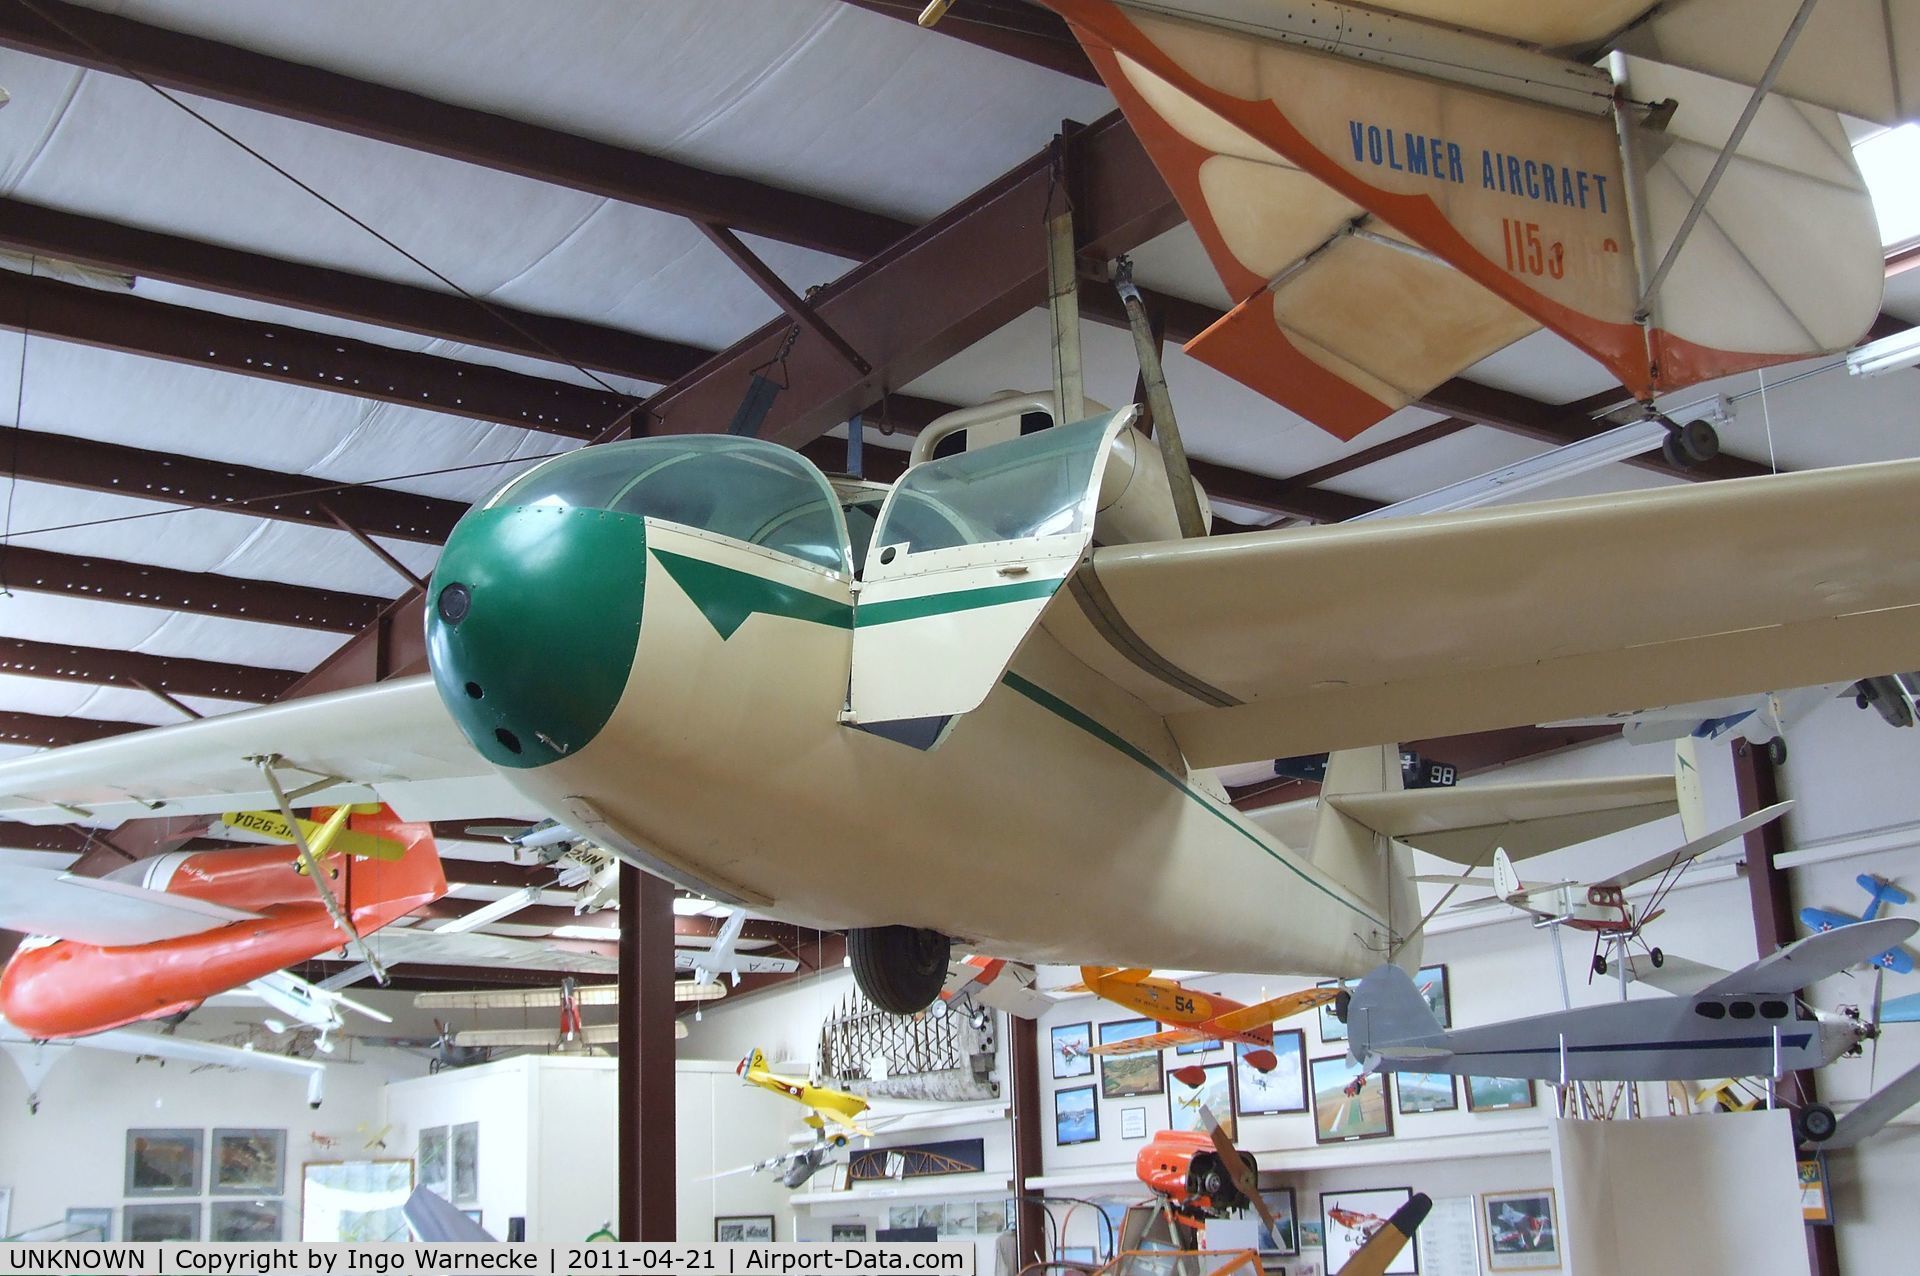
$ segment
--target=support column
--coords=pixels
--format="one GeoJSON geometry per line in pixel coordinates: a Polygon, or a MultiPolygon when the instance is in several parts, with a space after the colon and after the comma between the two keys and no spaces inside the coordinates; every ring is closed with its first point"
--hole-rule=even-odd
{"type": "Polygon", "coordinates": [[[620,1043],[617,1079],[619,1234],[624,1241],[675,1241],[677,1229],[675,1112],[676,1096],[672,889],[665,881],[624,862],[620,866],[619,1018],[620,1043]]]}
{"type": "MultiPolygon", "coordinates": [[[[1758,954],[1763,957],[1795,939],[1794,908],[1787,873],[1776,866],[1775,858],[1786,849],[1782,818],[1744,835],[1746,862],[1758,954]]],[[[1732,745],[1734,772],[1741,816],[1749,815],[1780,801],[1777,771],[1761,749],[1740,741],[1732,745]]],[[[1805,1229],[1812,1276],[1840,1276],[1834,1227],[1809,1224],[1805,1229]]],[[[1803,1103],[1817,1102],[1816,1073],[1805,1069],[1794,1074],[1795,1088],[1803,1103]]]]}
{"type": "Polygon", "coordinates": [[[1011,1093],[1013,1152],[1013,1187],[1016,1198],[1015,1221],[1017,1258],[1016,1271],[1044,1259],[1045,1209],[1035,1200],[1028,1199],[1027,1180],[1042,1174],[1042,1154],[1038,1024],[1032,1019],[1009,1015],[1007,1036],[1011,1093]]]}

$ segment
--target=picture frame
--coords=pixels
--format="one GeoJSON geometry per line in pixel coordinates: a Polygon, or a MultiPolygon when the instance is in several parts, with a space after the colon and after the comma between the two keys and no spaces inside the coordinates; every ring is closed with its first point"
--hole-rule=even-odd
{"type": "Polygon", "coordinates": [[[1138,1140],[1146,1137],[1146,1109],[1142,1106],[1122,1108],[1121,1113],[1121,1139],[1126,1140],[1138,1140]]]}
{"type": "Polygon", "coordinates": [[[1091,1076],[1094,1069],[1094,1057],[1091,1053],[1092,1041],[1092,1030],[1090,1021],[1056,1026],[1049,1031],[1052,1054],[1052,1078],[1057,1079],[1068,1079],[1091,1076]]]}
{"type": "Polygon", "coordinates": [[[1824,1154],[1796,1158],[1796,1168],[1800,1192],[1803,1221],[1810,1224],[1832,1225],[1833,1217],[1824,1154]]]}
{"type": "Polygon", "coordinates": [[[1488,1272],[1560,1270],[1563,1263],[1553,1189],[1545,1187],[1480,1194],[1488,1272]]]}
{"type": "Polygon", "coordinates": [[[719,1243],[771,1243],[775,1240],[776,1224],[774,1215],[750,1215],[746,1216],[716,1216],[714,1220],[714,1242],[719,1243]]]}
{"type": "MultiPolygon", "coordinates": [[[[1100,1094],[1102,1098],[1113,1099],[1157,1095],[1165,1092],[1161,1050],[1147,1050],[1132,1054],[1100,1056],[1100,1094]]],[[[1098,1044],[1107,1045],[1153,1034],[1159,1030],[1159,1023],[1149,1018],[1134,1018],[1101,1023],[1096,1028],[1098,1044]]]]}
{"type": "Polygon", "coordinates": [[[1262,1189],[1261,1194],[1278,1225],[1278,1232],[1268,1227],[1263,1219],[1259,1221],[1257,1250],[1261,1257],[1298,1255],[1300,1249],[1294,1188],[1284,1187],[1262,1189]]]}
{"type": "MultiPolygon", "coordinates": [[[[114,1212],[111,1207],[82,1207],[66,1209],[64,1217],[65,1235],[63,1239],[81,1243],[114,1241],[113,1217],[114,1212]]],[[[0,1218],[0,1235],[6,1235],[6,1221],[0,1218]]]]}
{"type": "Polygon", "coordinates": [[[1468,1076],[1464,1078],[1468,1111],[1476,1113],[1532,1109],[1537,1103],[1532,1079],[1497,1078],[1468,1076]]]}
{"type": "Polygon", "coordinates": [[[126,1134],[126,1158],[124,1195],[131,1197],[197,1196],[201,1194],[204,1139],[204,1131],[199,1129],[129,1129],[126,1134]]]}
{"type": "Polygon", "coordinates": [[[868,1223],[863,1222],[831,1223],[830,1238],[833,1243],[867,1243],[870,1239],[868,1223]]]}
{"type": "Polygon", "coordinates": [[[1452,1074],[1440,1073],[1396,1072],[1395,1077],[1396,1109],[1402,1115],[1430,1114],[1458,1110],[1459,1103],[1455,1079],[1452,1074]]]}
{"type": "Polygon", "coordinates": [[[1419,967],[1414,981],[1427,1002],[1429,1008],[1439,1021],[1443,1029],[1452,1029],[1449,970],[1445,963],[1419,967]]]}
{"type": "Polygon", "coordinates": [[[130,1204],[122,1207],[122,1240],[127,1242],[199,1241],[201,1234],[202,1206],[198,1201],[130,1204]]]}
{"type": "Polygon", "coordinates": [[[417,1181],[419,1185],[438,1194],[444,1199],[451,1199],[450,1176],[450,1126],[423,1127],[418,1133],[416,1147],[417,1181]]]}
{"type": "Polygon", "coordinates": [[[468,1208],[459,1211],[477,1226],[483,1226],[484,1214],[483,1208],[468,1208]]]}
{"type": "Polygon", "coordinates": [[[278,1242],[283,1239],[284,1221],[284,1203],[278,1199],[223,1199],[211,1201],[209,1208],[208,1241],[261,1243],[278,1242]]]}
{"type": "Polygon", "coordinates": [[[940,1225],[941,1238],[968,1236],[973,1235],[976,1229],[977,1205],[974,1201],[948,1202],[943,1212],[940,1225]]]}
{"type": "Polygon", "coordinates": [[[1203,1106],[1210,1109],[1230,1139],[1239,1137],[1234,1088],[1234,1065],[1225,1061],[1199,1066],[1204,1078],[1199,1086],[1189,1086],[1176,1076],[1166,1088],[1170,1129],[1177,1131],[1204,1131],[1206,1127],[1200,1111],[1203,1106]]]}
{"type": "MultiPolygon", "coordinates": [[[[1316,1007],[1320,1039],[1323,1044],[1348,1041],[1347,1025],[1337,1018],[1334,1012],[1334,1003],[1330,1001],[1316,1007]]],[[[1350,991],[1357,986],[1358,980],[1322,980],[1315,983],[1315,988],[1343,988],[1350,991]]]]}
{"type": "Polygon", "coordinates": [[[285,1192],[285,1153],[286,1133],[285,1129],[242,1128],[215,1128],[212,1132],[212,1146],[209,1193],[215,1195],[278,1197],[285,1192]]]}
{"type": "Polygon", "coordinates": [[[303,1163],[301,1181],[300,1238],[303,1242],[402,1243],[411,1235],[401,1207],[414,1185],[414,1161],[406,1156],[374,1159],[310,1161],[303,1163]]]}
{"type": "Polygon", "coordinates": [[[1056,1090],[1054,1094],[1054,1114],[1056,1146],[1068,1146],[1096,1142],[1099,1138],[1099,1113],[1095,1087],[1089,1085],[1056,1090]]]}
{"type": "Polygon", "coordinates": [[[975,1234],[981,1236],[997,1236],[1008,1228],[1010,1215],[1006,1202],[1002,1200],[981,1200],[976,1207],[975,1234]]]}
{"type": "Polygon", "coordinates": [[[1310,1063],[1316,1138],[1318,1144],[1341,1144],[1393,1136],[1393,1107],[1388,1098],[1389,1074],[1370,1074],[1343,1055],[1314,1058],[1310,1063]]]}
{"type": "MultiPolygon", "coordinates": [[[[1336,1191],[1324,1191],[1320,1194],[1322,1242],[1325,1267],[1328,1272],[1339,1272],[1382,1224],[1413,1196],[1410,1186],[1336,1191]]],[[[1417,1276],[1419,1270],[1417,1233],[1383,1270],[1389,1276],[1417,1276]]]]}
{"type": "Polygon", "coordinates": [[[1244,1116],[1306,1112],[1309,1106],[1304,1031],[1297,1030],[1275,1030],[1271,1049],[1276,1058],[1276,1067],[1264,1073],[1248,1064],[1245,1058],[1248,1051],[1260,1048],[1235,1043],[1236,1093],[1239,1113],[1244,1116]]]}
{"type": "Polygon", "coordinates": [[[468,1122],[451,1126],[450,1147],[451,1202],[457,1204],[469,1204],[478,1198],[478,1164],[479,1122],[468,1122]]]}

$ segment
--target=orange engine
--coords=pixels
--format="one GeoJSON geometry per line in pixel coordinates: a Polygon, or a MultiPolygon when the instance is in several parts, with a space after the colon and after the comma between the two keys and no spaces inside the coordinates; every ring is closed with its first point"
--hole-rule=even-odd
{"type": "MultiPolygon", "coordinates": [[[[1218,1218],[1229,1212],[1249,1207],[1250,1202],[1233,1182],[1208,1133],[1167,1130],[1158,1133],[1137,1155],[1136,1172],[1143,1185],[1167,1199],[1177,1215],[1192,1219],[1218,1218]]],[[[1258,1172],[1252,1156],[1245,1159],[1258,1172]]]]}

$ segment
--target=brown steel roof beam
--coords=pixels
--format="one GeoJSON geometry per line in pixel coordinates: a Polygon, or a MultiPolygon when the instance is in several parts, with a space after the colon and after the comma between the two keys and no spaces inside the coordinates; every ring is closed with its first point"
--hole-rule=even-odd
{"type": "MultiPolygon", "coordinates": [[[[0,711],[0,743],[48,748],[88,742],[147,728],[146,724],[78,717],[54,716],[18,711],[0,711]]],[[[19,846],[20,842],[8,841],[0,834],[0,845],[19,846]]],[[[0,830],[9,827],[12,822],[0,821],[0,830]]]]}
{"type": "Polygon", "coordinates": [[[763,261],[735,235],[723,226],[700,221],[698,228],[734,265],[796,322],[804,324],[830,345],[857,373],[864,375],[872,370],[868,362],[829,325],[763,261]]]}
{"type": "Polygon", "coordinates": [[[442,544],[467,506],[461,502],[374,486],[333,484],[327,480],[38,431],[22,430],[8,434],[10,471],[20,479],[336,530],[330,510],[368,534],[426,544],[442,544]]]}
{"type": "Polygon", "coordinates": [[[0,565],[5,585],[13,590],[61,595],[334,632],[357,632],[370,624],[386,600],[359,594],[50,552],[15,544],[7,549],[0,565]]]}
{"type": "Polygon", "coordinates": [[[259,704],[275,700],[300,676],[292,671],[248,667],[201,660],[0,637],[0,673],[141,690],[155,687],[176,696],[198,696],[259,704]]]}
{"type": "Polygon", "coordinates": [[[560,381],[249,319],[236,318],[104,290],[0,271],[0,327],[152,357],[575,438],[588,438],[633,408],[636,399],[560,381]]]}
{"type": "Polygon", "coordinates": [[[489,300],[484,306],[459,295],[249,252],[0,197],[0,243],[20,252],[75,261],[121,272],[540,359],[555,360],[662,384],[695,368],[711,352],[698,347],[574,319],[524,311],[489,300]]]}
{"type": "Polygon", "coordinates": [[[907,231],[896,219],[739,177],[709,172],[651,154],[482,111],[57,0],[0,5],[0,45],[114,74],[136,76],[156,85],[645,207],[727,225],[746,232],[853,259],[868,257],[907,231]]]}

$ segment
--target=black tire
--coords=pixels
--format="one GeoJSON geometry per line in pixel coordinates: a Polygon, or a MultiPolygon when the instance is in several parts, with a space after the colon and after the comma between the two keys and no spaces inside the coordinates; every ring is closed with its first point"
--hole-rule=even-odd
{"type": "Polygon", "coordinates": [[[881,1009],[894,1014],[917,1014],[935,1001],[945,984],[952,940],[935,930],[902,926],[854,928],[847,932],[848,957],[859,991],[881,1009]]]}
{"type": "Polygon", "coordinates": [[[1717,433],[1712,425],[1704,420],[1696,420],[1670,429],[1662,445],[1663,456],[1670,464],[1683,469],[1691,469],[1712,460],[1719,455],[1720,447],[1717,433]]]}
{"type": "Polygon", "coordinates": [[[1332,1004],[1333,1012],[1336,1020],[1344,1024],[1348,1021],[1348,1016],[1351,1003],[1351,992],[1343,988],[1337,994],[1332,1004]]]}
{"type": "Polygon", "coordinates": [[[1608,964],[1606,958],[1603,956],[1596,955],[1593,960],[1593,972],[1597,975],[1603,976],[1607,974],[1608,970],[1608,964]]]}
{"type": "Polygon", "coordinates": [[[1797,1141],[1803,1144],[1821,1144],[1831,1138],[1837,1129],[1837,1119],[1832,1109],[1823,1104],[1815,1103],[1801,1108],[1794,1113],[1794,1129],[1797,1141]]]}
{"type": "Polygon", "coordinates": [[[1783,738],[1776,737],[1765,745],[1767,761],[1775,767],[1781,767],[1786,764],[1788,756],[1788,747],[1783,738]]]}
{"type": "Polygon", "coordinates": [[[1664,953],[1659,947],[1655,947],[1650,950],[1650,960],[1653,967],[1658,968],[1664,966],[1664,953]]]}

